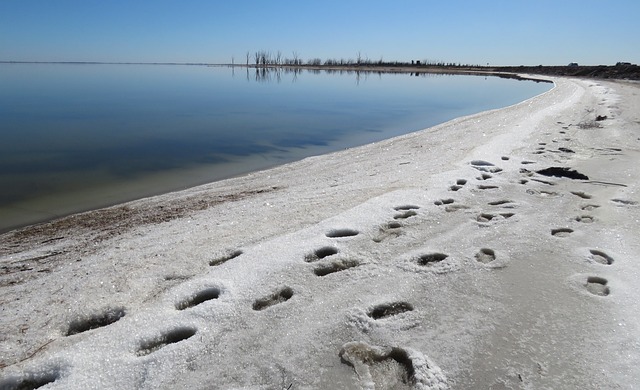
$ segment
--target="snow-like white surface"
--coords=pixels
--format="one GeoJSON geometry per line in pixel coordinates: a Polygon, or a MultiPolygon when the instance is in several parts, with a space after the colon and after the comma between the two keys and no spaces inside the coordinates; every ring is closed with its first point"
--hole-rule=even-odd
{"type": "Polygon", "coordinates": [[[557,79],[554,90],[514,106],[459,119],[420,132],[180,192],[134,202],[127,205],[1,236],[0,265],[0,389],[25,385],[53,389],[247,388],[251,389],[408,388],[425,389],[458,388],[633,388],[640,382],[639,269],[638,261],[640,106],[637,84],[557,79]],[[554,167],[569,167],[589,176],[589,180],[542,176],[534,171],[554,167]],[[596,115],[608,117],[595,123],[596,115]]]}

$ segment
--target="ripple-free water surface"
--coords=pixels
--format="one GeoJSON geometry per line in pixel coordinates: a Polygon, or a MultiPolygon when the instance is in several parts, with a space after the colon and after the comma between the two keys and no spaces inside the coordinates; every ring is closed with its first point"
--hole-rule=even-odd
{"type": "Polygon", "coordinates": [[[263,71],[253,69],[197,66],[137,65],[5,64],[0,65],[0,231],[54,217],[205,183],[319,154],[377,141],[432,126],[457,117],[516,103],[550,89],[551,84],[478,76],[387,74],[263,71]]]}

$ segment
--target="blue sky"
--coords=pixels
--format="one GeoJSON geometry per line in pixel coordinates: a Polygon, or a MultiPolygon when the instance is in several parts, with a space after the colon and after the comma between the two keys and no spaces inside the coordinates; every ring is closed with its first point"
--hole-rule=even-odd
{"type": "Polygon", "coordinates": [[[281,51],[284,56],[292,57],[294,50],[302,58],[356,58],[358,53],[369,59],[401,60],[424,59],[475,64],[512,65],[565,65],[570,62],[585,64],[613,64],[618,61],[640,63],[640,0],[529,0],[440,1],[412,0],[361,1],[337,0],[308,1],[298,0],[232,0],[222,1],[184,0],[0,0],[0,60],[53,61],[205,62],[210,63],[229,63],[233,55],[236,62],[244,61],[245,53],[258,50],[281,51]]]}

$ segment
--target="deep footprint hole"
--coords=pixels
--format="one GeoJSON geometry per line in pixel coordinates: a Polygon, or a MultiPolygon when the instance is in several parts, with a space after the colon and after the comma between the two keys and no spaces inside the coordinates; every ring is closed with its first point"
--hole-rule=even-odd
{"type": "Polygon", "coordinates": [[[404,384],[411,385],[415,385],[415,368],[412,360],[409,355],[407,351],[401,348],[393,347],[388,357],[396,361],[400,366],[404,368],[403,373],[401,379],[404,384]]]}
{"type": "Polygon", "coordinates": [[[402,225],[401,223],[396,221],[393,221],[386,224],[387,228],[392,229],[396,229],[402,227],[402,225]]]}
{"type": "Polygon", "coordinates": [[[60,371],[57,367],[53,369],[48,369],[35,373],[27,373],[20,377],[10,377],[0,381],[0,389],[15,390],[32,390],[40,388],[55,381],[60,378],[60,371]]]}
{"type": "Polygon", "coordinates": [[[350,237],[358,235],[360,233],[356,230],[347,228],[342,228],[344,229],[333,229],[326,233],[326,236],[330,238],[337,238],[350,237]]]}
{"type": "Polygon", "coordinates": [[[615,198],[616,199],[611,199],[612,202],[620,204],[629,206],[633,206],[638,204],[638,202],[630,200],[625,199],[621,199],[615,198]]]}
{"type": "Polygon", "coordinates": [[[478,185],[477,188],[481,190],[488,190],[493,189],[497,189],[500,187],[493,185],[478,185]]]}
{"type": "Polygon", "coordinates": [[[77,319],[71,322],[65,336],[70,336],[106,326],[116,322],[126,315],[124,308],[112,308],[99,314],[84,318],[77,319]]]}
{"type": "Polygon", "coordinates": [[[492,219],[496,217],[495,215],[486,213],[482,213],[475,219],[479,222],[488,222],[492,220],[492,219]]]}
{"type": "Polygon", "coordinates": [[[607,285],[608,281],[604,278],[593,276],[587,278],[586,288],[588,292],[595,295],[602,296],[606,296],[610,294],[610,290],[607,285]]]}
{"type": "Polygon", "coordinates": [[[255,301],[252,307],[254,311],[260,311],[266,309],[270,307],[287,301],[292,298],[294,294],[293,290],[289,287],[285,287],[268,296],[255,301]]]}
{"type": "Polygon", "coordinates": [[[408,210],[401,213],[397,214],[392,218],[396,219],[406,219],[417,215],[417,212],[413,210],[408,210]]]}
{"type": "Polygon", "coordinates": [[[595,220],[594,219],[592,216],[586,215],[582,215],[584,216],[579,216],[574,219],[578,222],[585,223],[591,223],[595,220]]]}
{"type": "Polygon", "coordinates": [[[181,301],[176,304],[176,310],[183,310],[189,308],[194,307],[203,303],[211,300],[218,299],[221,292],[219,288],[214,287],[210,287],[200,291],[193,296],[181,301]]]}
{"type": "Polygon", "coordinates": [[[243,254],[243,250],[235,250],[230,252],[226,255],[213,260],[209,262],[210,267],[211,266],[218,266],[243,254]]]}
{"type": "Polygon", "coordinates": [[[570,235],[570,234],[574,232],[574,230],[569,228],[558,228],[556,229],[552,229],[551,232],[552,236],[562,237],[566,237],[570,235]]]}
{"type": "Polygon", "coordinates": [[[613,258],[604,252],[599,250],[592,249],[590,252],[592,255],[592,259],[596,262],[606,265],[612,265],[614,261],[613,258]]]}
{"type": "Polygon", "coordinates": [[[141,342],[136,356],[146,356],[168,345],[177,343],[188,339],[196,334],[196,329],[189,327],[180,327],[166,333],[163,333],[160,337],[147,341],[141,342]]]}
{"type": "Polygon", "coordinates": [[[385,318],[397,315],[406,312],[414,310],[413,306],[409,303],[405,302],[393,302],[395,303],[377,305],[368,312],[368,316],[376,320],[385,318]]]}
{"type": "Polygon", "coordinates": [[[495,206],[503,205],[508,204],[514,203],[513,201],[504,199],[503,200],[493,201],[488,203],[488,205],[495,206]]]}
{"type": "Polygon", "coordinates": [[[420,209],[420,207],[416,205],[403,205],[395,207],[394,206],[394,210],[398,211],[415,210],[420,209]]]}
{"type": "Polygon", "coordinates": [[[470,162],[471,165],[476,166],[494,166],[494,164],[483,160],[474,160],[470,162]]]}
{"type": "Polygon", "coordinates": [[[307,255],[305,258],[305,262],[314,262],[325,258],[339,253],[338,249],[332,246],[324,246],[307,255]]]}
{"type": "Polygon", "coordinates": [[[591,199],[592,197],[591,195],[584,193],[586,192],[576,191],[571,191],[570,193],[579,197],[583,199],[591,199]]]}
{"type": "Polygon", "coordinates": [[[486,248],[482,248],[475,256],[477,261],[486,264],[491,262],[495,260],[496,259],[496,255],[494,250],[486,248]]]}
{"type": "Polygon", "coordinates": [[[448,255],[441,253],[430,253],[419,256],[417,260],[417,263],[422,266],[427,266],[436,264],[444,260],[448,257],[448,255]]]}
{"type": "Polygon", "coordinates": [[[314,274],[318,276],[325,276],[334,273],[343,271],[352,268],[359,266],[360,264],[358,261],[345,259],[346,260],[336,261],[329,264],[325,264],[321,265],[314,269],[314,274]]]}
{"type": "MultiPolygon", "coordinates": [[[[392,347],[388,353],[380,352],[363,343],[357,343],[361,345],[353,345],[348,347],[349,351],[347,352],[344,346],[339,355],[342,362],[355,367],[356,361],[369,366],[375,371],[378,364],[380,364],[382,369],[380,373],[384,373],[385,376],[394,376],[394,369],[389,365],[392,361],[398,364],[398,372],[396,372],[398,381],[405,385],[401,387],[395,386],[393,388],[413,388],[416,384],[416,368],[412,359],[408,352],[404,349],[397,347],[392,347]],[[346,359],[345,355],[351,355],[346,359]]],[[[391,388],[393,387],[382,387],[385,388],[391,388]]]]}
{"type": "Polygon", "coordinates": [[[454,199],[448,198],[447,199],[443,199],[435,201],[434,204],[439,206],[441,205],[445,205],[454,203],[454,199]]]}

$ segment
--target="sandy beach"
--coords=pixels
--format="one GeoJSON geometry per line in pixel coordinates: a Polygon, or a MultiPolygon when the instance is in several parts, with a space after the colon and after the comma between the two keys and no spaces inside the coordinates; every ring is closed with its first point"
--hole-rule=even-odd
{"type": "Polygon", "coordinates": [[[626,389],[640,388],[640,265],[637,258],[640,251],[640,83],[556,78],[553,90],[513,106],[461,118],[408,135],[174,193],[149,198],[21,229],[0,236],[0,388],[97,389],[626,389]]]}

